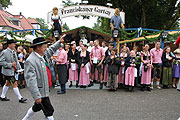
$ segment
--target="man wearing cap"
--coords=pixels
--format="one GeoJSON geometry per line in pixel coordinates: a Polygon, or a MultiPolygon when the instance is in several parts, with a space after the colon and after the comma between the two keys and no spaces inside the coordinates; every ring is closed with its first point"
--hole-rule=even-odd
{"type": "MultiPolygon", "coordinates": [[[[15,51],[14,52],[15,48],[16,45],[15,44],[16,42],[12,39],[8,40],[7,41],[7,47],[8,45],[7,49],[6,49],[0,53],[0,66],[2,66],[2,70],[1,71],[5,78],[6,82],[4,86],[3,87],[2,93],[0,97],[0,100],[3,101],[8,101],[10,100],[6,97],[6,93],[11,83],[12,87],[13,85],[13,90],[15,94],[16,94],[18,98],[20,103],[24,103],[28,100],[26,99],[24,99],[21,95],[17,86],[17,80],[15,78],[15,73],[19,70],[21,70],[21,67],[18,61],[17,55],[15,51]]],[[[20,73],[23,74],[23,72],[20,73]]]]}
{"type": "Polygon", "coordinates": [[[51,104],[49,97],[49,84],[48,80],[50,79],[48,75],[48,60],[55,52],[55,51],[59,49],[63,40],[63,37],[61,37],[61,39],[54,44],[47,48],[47,43],[48,43],[44,38],[40,37],[33,40],[33,45],[31,46],[34,50],[27,59],[24,65],[24,73],[26,82],[28,87],[35,102],[33,106],[28,111],[23,120],[29,120],[29,118],[37,112],[41,110],[42,110],[47,120],[54,120],[53,115],[54,109],[52,105],[51,104]]]}

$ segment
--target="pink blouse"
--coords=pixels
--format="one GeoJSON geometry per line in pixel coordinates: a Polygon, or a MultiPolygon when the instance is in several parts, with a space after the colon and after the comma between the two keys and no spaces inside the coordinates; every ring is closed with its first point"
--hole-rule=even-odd
{"type": "Polygon", "coordinates": [[[61,51],[60,49],[58,56],[57,55],[57,60],[56,64],[66,64],[67,62],[67,53],[63,48],[61,51]]]}

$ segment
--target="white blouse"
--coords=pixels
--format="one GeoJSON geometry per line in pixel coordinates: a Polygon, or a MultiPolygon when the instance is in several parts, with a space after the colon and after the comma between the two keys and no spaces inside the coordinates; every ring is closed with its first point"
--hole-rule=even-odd
{"type": "Polygon", "coordinates": [[[62,20],[61,20],[59,15],[56,15],[56,16],[53,14],[52,13],[51,20],[51,25],[53,25],[54,21],[52,20],[59,20],[59,22],[62,26],[63,23],[62,20]]]}

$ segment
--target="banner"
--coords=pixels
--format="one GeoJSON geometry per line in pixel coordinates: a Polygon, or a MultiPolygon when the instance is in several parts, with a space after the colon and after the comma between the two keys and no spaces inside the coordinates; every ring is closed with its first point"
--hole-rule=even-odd
{"type": "MultiPolygon", "coordinates": [[[[98,16],[106,18],[110,18],[109,19],[114,15],[115,9],[103,6],[91,5],[76,5],[74,6],[70,6],[59,9],[59,14],[62,19],[67,17],[76,16],[82,15],[93,16],[98,16]]],[[[120,12],[120,15],[122,19],[124,24],[125,24],[125,14],[124,12],[120,12]]],[[[48,24],[51,21],[52,11],[50,12],[48,12],[48,24]]]]}

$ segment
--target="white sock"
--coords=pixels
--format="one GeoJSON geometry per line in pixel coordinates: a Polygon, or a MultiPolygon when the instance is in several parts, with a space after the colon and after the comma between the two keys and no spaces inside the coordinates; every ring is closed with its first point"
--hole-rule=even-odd
{"type": "Polygon", "coordinates": [[[49,116],[48,118],[47,116],[47,120],[54,120],[54,117],[53,116],[49,116]]]}
{"type": "Polygon", "coordinates": [[[20,101],[22,97],[23,98],[20,93],[18,88],[13,88],[14,92],[18,98],[20,101]]]}
{"type": "Polygon", "coordinates": [[[29,120],[29,118],[33,116],[35,113],[32,109],[32,106],[28,111],[24,118],[21,120],[29,120]]]}
{"type": "Polygon", "coordinates": [[[153,82],[151,82],[151,86],[153,86],[153,82]]]}
{"type": "Polygon", "coordinates": [[[156,81],[156,85],[159,86],[159,81],[156,81]]]}
{"type": "Polygon", "coordinates": [[[5,85],[4,84],[1,96],[1,98],[5,98],[6,93],[9,87],[5,85]]]}

